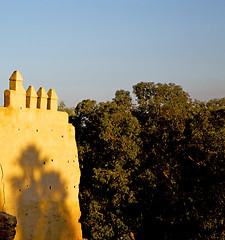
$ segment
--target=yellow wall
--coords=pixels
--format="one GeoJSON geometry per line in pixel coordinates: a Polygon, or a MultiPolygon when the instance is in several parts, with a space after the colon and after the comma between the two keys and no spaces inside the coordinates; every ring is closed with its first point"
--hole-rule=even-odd
{"type": "Polygon", "coordinates": [[[0,107],[0,206],[0,210],[16,216],[18,222],[16,230],[16,240],[78,240],[82,239],[81,226],[79,222],[80,212],[78,197],[80,173],[78,162],[77,149],[75,141],[75,130],[73,126],[68,123],[68,117],[67,113],[57,111],[57,96],[52,88],[48,93],[42,88],[36,93],[33,87],[29,87],[26,93],[22,86],[22,78],[19,72],[15,71],[10,79],[10,89],[5,91],[5,107],[0,107]]]}

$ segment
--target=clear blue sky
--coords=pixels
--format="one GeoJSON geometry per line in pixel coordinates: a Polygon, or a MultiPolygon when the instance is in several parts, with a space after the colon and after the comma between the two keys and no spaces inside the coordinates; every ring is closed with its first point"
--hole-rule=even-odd
{"type": "Polygon", "coordinates": [[[55,88],[60,100],[64,100],[69,107],[74,106],[80,101],[88,98],[100,101],[112,100],[116,90],[123,89],[132,92],[132,86],[141,81],[166,83],[173,82],[180,85],[194,98],[206,100],[225,96],[225,0],[95,0],[19,0],[0,1],[0,89],[2,97],[1,106],[3,101],[3,91],[8,88],[8,80],[13,70],[19,70],[23,77],[25,90],[30,85],[34,86],[37,91],[40,86],[45,87],[46,91],[50,88],[55,88]]]}

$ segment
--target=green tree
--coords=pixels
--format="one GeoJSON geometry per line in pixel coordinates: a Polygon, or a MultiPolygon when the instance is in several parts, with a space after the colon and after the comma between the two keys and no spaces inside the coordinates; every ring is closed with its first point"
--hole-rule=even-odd
{"type": "Polygon", "coordinates": [[[175,240],[182,239],[224,239],[224,211],[225,192],[224,188],[225,127],[225,99],[215,99],[205,103],[197,101],[192,101],[188,94],[181,87],[174,84],[146,83],[142,82],[132,87],[136,98],[136,105],[132,105],[132,100],[128,91],[120,90],[116,92],[115,97],[111,102],[97,104],[95,100],[84,100],[78,104],[74,110],[74,116],[70,118],[76,129],[76,133],[81,171],[80,200],[82,215],[81,220],[84,236],[90,239],[118,239],[122,237],[128,240],[132,240],[134,235],[136,240],[149,239],[175,240]]]}
{"type": "Polygon", "coordinates": [[[132,234],[136,229],[135,215],[132,214],[132,209],[136,209],[135,187],[132,183],[136,169],[138,168],[139,162],[137,156],[140,150],[140,143],[139,136],[140,128],[137,120],[128,109],[132,105],[127,101],[130,99],[127,94],[123,95],[123,91],[121,96],[118,92],[113,102],[96,104],[96,101],[85,100],[78,104],[75,110],[74,124],[77,130],[76,131],[81,169],[82,174],[80,188],[80,199],[82,212],[82,216],[81,220],[83,228],[84,236],[91,239],[116,239],[122,237],[129,239],[132,234]],[[123,104],[123,96],[125,96],[124,100],[127,104],[123,104]]]}
{"type": "Polygon", "coordinates": [[[74,114],[74,108],[70,108],[66,107],[65,103],[63,102],[65,101],[60,101],[59,105],[58,106],[58,111],[60,111],[67,112],[69,116],[73,116],[74,114]]]}
{"type": "Polygon", "coordinates": [[[185,191],[186,199],[189,199],[189,204],[192,209],[192,215],[198,225],[197,234],[198,239],[225,239],[224,225],[225,211],[224,205],[225,201],[225,188],[224,190],[225,176],[224,171],[225,167],[225,163],[224,159],[225,155],[225,122],[224,99],[220,100],[211,100],[207,103],[196,103],[193,112],[186,129],[186,139],[184,147],[186,155],[184,159],[186,163],[183,167],[181,174],[183,178],[180,184],[185,191]]]}
{"type": "Polygon", "coordinates": [[[130,95],[130,92],[129,91],[119,90],[117,92],[116,90],[115,97],[113,100],[116,104],[121,106],[121,105],[125,107],[129,110],[133,109],[132,108],[132,99],[130,95]]]}
{"type": "MultiPolygon", "coordinates": [[[[177,211],[179,198],[178,187],[178,181],[180,177],[180,165],[182,165],[182,159],[177,155],[182,154],[182,145],[184,141],[184,134],[186,123],[189,117],[190,111],[192,108],[192,102],[187,93],[183,91],[181,87],[174,84],[158,84],[141,82],[133,87],[138,103],[135,114],[141,125],[141,138],[143,142],[142,152],[140,156],[141,162],[139,177],[136,184],[142,183],[144,178],[144,189],[140,185],[139,198],[143,218],[142,223],[142,227],[139,233],[139,238],[144,239],[151,232],[152,236],[158,239],[165,239],[172,235],[175,239],[180,237],[181,231],[183,239],[185,239],[185,234],[181,226],[183,222],[179,216],[177,211]]],[[[184,224],[187,230],[186,233],[188,234],[187,224],[184,224]]]]}
{"type": "MultiPolygon", "coordinates": [[[[140,155],[143,174],[138,175],[143,176],[146,182],[144,190],[140,188],[138,199],[142,202],[143,221],[141,230],[138,238],[143,239],[151,232],[152,236],[158,239],[224,239],[224,186],[224,132],[225,128],[223,115],[224,113],[224,99],[211,100],[206,104],[199,102],[192,102],[187,93],[184,92],[181,87],[171,84],[138,83],[134,88],[134,92],[137,97],[138,106],[135,114],[141,124],[141,138],[143,142],[142,155],[140,155]],[[154,189],[152,186],[153,178],[157,180],[154,189]],[[146,171],[149,175],[145,174],[146,171]]],[[[141,179],[136,183],[139,184],[141,179]]]]}

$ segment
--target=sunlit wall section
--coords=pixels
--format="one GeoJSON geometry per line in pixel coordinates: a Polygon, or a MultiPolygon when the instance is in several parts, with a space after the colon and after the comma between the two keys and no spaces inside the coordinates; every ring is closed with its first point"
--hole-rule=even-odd
{"type": "Polygon", "coordinates": [[[73,126],[68,123],[68,117],[67,113],[57,111],[57,96],[54,90],[50,89],[47,94],[43,86],[36,92],[32,85],[25,91],[22,84],[23,79],[19,72],[15,71],[10,78],[9,89],[4,92],[4,107],[0,108],[0,145],[1,149],[0,154],[0,210],[16,216],[18,221],[17,228],[16,240],[78,240],[82,239],[81,226],[79,222],[80,215],[80,211],[78,198],[80,174],[75,136],[75,130],[73,126]]]}

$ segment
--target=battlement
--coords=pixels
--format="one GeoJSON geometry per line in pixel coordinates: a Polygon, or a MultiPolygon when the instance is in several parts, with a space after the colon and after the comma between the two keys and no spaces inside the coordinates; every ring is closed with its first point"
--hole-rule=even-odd
{"type": "Polygon", "coordinates": [[[33,86],[29,86],[26,92],[22,84],[23,80],[23,79],[19,71],[14,71],[10,78],[9,89],[5,90],[4,95],[4,107],[9,107],[18,108],[22,109],[27,108],[48,110],[57,111],[58,102],[58,98],[56,93],[54,89],[49,89],[48,93],[46,93],[45,89],[42,87],[40,87],[36,94],[36,92],[33,86]]]}
{"type": "Polygon", "coordinates": [[[75,138],[75,129],[73,125],[68,122],[68,114],[65,112],[57,111],[57,104],[58,98],[53,88],[46,92],[43,86],[36,92],[33,86],[29,86],[26,92],[23,86],[23,79],[19,71],[15,71],[9,79],[9,89],[5,90],[4,95],[4,107],[0,107],[0,188],[0,211],[4,211],[16,216],[18,222],[17,233],[14,240],[82,240],[82,234],[81,226],[79,219],[81,215],[79,204],[79,191],[80,173],[77,148],[75,138]]]}

